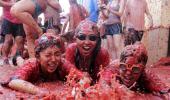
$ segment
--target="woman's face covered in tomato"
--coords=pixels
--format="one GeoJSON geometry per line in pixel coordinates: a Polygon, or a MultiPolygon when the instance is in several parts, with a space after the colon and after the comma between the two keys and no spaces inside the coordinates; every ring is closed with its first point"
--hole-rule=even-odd
{"type": "Polygon", "coordinates": [[[39,59],[41,66],[42,70],[47,73],[53,73],[57,68],[61,60],[61,52],[59,48],[55,46],[51,46],[49,47],[44,50],[40,52],[40,55],[39,59]]]}
{"type": "Polygon", "coordinates": [[[132,86],[134,83],[138,81],[140,77],[144,70],[147,60],[148,57],[147,54],[146,48],[140,43],[135,43],[137,44],[127,46],[125,47],[121,54],[120,60],[119,71],[122,83],[126,85],[128,87],[132,86]]]}
{"type": "Polygon", "coordinates": [[[35,45],[36,56],[40,63],[42,71],[46,73],[51,73],[55,72],[57,68],[61,61],[61,56],[63,52],[62,50],[64,46],[62,46],[62,44],[60,40],[53,36],[44,34],[45,35],[43,35],[38,39],[36,41],[36,45],[35,43],[36,47],[35,45]]]}
{"type": "Polygon", "coordinates": [[[86,20],[82,22],[81,22],[77,28],[76,31],[76,44],[77,42],[79,53],[80,51],[81,56],[86,57],[90,57],[88,56],[92,55],[92,53],[94,50],[97,44],[98,39],[99,41],[99,36],[98,32],[97,27],[93,22],[86,20]]]}
{"type": "Polygon", "coordinates": [[[137,62],[137,59],[134,57],[127,57],[125,62],[124,63],[120,63],[119,68],[120,75],[122,83],[128,87],[132,86],[139,78],[141,75],[143,71],[144,66],[137,62]]]}

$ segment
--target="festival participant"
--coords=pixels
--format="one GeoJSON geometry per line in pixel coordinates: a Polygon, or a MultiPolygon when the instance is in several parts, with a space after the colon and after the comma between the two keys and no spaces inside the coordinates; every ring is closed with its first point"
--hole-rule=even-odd
{"type": "Polygon", "coordinates": [[[56,0],[21,0],[15,4],[11,9],[11,14],[18,19],[24,24],[24,29],[26,33],[26,37],[28,44],[28,50],[30,57],[34,57],[35,56],[34,47],[34,42],[35,40],[34,35],[37,34],[40,36],[44,33],[43,32],[42,30],[38,25],[36,21],[37,17],[43,12],[44,12],[47,6],[48,5],[55,9],[55,10],[60,11],[61,9],[60,5],[59,4],[56,0]]]}
{"type": "Polygon", "coordinates": [[[66,22],[65,22],[62,30],[61,33],[67,37],[69,42],[73,42],[73,39],[76,27],[78,26],[81,21],[85,19],[88,15],[88,13],[84,7],[82,5],[78,4],[76,0],[69,0],[70,8],[69,15],[68,13],[67,18],[66,22]],[[66,30],[65,30],[68,23],[69,23],[68,31],[66,33],[66,30]]]}
{"type": "Polygon", "coordinates": [[[77,76],[77,78],[81,78],[83,75],[83,73],[77,70],[76,67],[69,62],[65,60],[65,59],[61,57],[62,53],[64,53],[64,45],[60,38],[58,38],[50,34],[43,34],[42,36],[38,38],[35,42],[35,51],[36,55],[34,56],[37,58],[32,58],[25,62],[25,64],[19,69],[18,69],[10,79],[8,86],[13,89],[29,93],[34,94],[42,93],[42,90],[38,87],[33,85],[32,83],[37,82],[44,82],[60,80],[63,81],[66,79],[66,75],[68,75],[71,70],[74,70],[74,76],[77,76]]]}
{"type": "Polygon", "coordinates": [[[142,86],[142,84],[140,82],[141,77],[144,72],[145,66],[147,62],[147,58],[148,58],[146,49],[143,44],[139,43],[135,43],[134,45],[130,45],[125,47],[121,54],[120,59],[119,61],[113,61],[102,73],[101,71],[100,82],[106,82],[107,84],[111,84],[112,77],[116,77],[116,78],[120,83],[125,85],[126,86],[130,89],[137,90],[144,89],[138,86],[142,86]]]}
{"type": "Polygon", "coordinates": [[[114,87],[115,90],[117,94],[118,94],[119,98],[133,99],[137,98],[143,100],[165,100],[169,100],[169,88],[168,86],[164,86],[164,83],[161,84],[161,82],[159,79],[155,78],[153,74],[147,72],[146,69],[147,58],[148,58],[146,49],[142,43],[138,42],[134,43],[136,44],[126,46],[122,52],[119,61],[118,60],[111,63],[105,70],[101,71],[100,76],[99,85],[100,83],[101,88],[112,87],[114,87]],[[148,82],[151,84],[159,83],[155,86],[154,87],[155,89],[148,87],[148,82]],[[158,90],[159,89],[161,91],[155,91],[156,89],[158,90]],[[150,83],[153,82],[155,83],[150,83]]]}
{"type": "Polygon", "coordinates": [[[79,70],[83,71],[88,72],[93,80],[94,84],[98,79],[98,73],[100,70],[101,69],[105,67],[109,64],[110,60],[109,55],[107,50],[101,47],[101,40],[100,35],[98,31],[97,27],[95,23],[87,19],[80,23],[76,29],[75,35],[76,39],[76,43],[71,43],[73,44],[68,45],[65,55],[66,59],[76,66],[79,70]]]}
{"type": "MultiPolygon", "coordinates": [[[[112,0],[107,6],[103,6],[107,11],[107,13],[102,13],[106,15],[104,16],[107,16],[107,18],[104,23],[105,29],[105,34],[107,39],[107,43],[110,56],[111,54],[111,59],[113,60],[117,59],[121,48],[120,48],[122,44],[121,45],[122,41],[120,40],[122,40],[121,36],[122,30],[121,15],[122,16],[125,6],[125,1],[123,0],[112,0]]],[[[102,11],[104,11],[103,9],[102,11]]]]}
{"type": "Polygon", "coordinates": [[[146,0],[127,0],[127,3],[126,3],[124,15],[122,19],[124,20],[125,26],[126,27],[125,30],[126,30],[125,33],[125,45],[127,45],[135,43],[137,41],[141,41],[141,39],[142,39],[145,28],[144,25],[145,27],[145,14],[146,14],[149,20],[149,23],[148,28],[151,28],[153,25],[153,20],[148,8],[148,6],[146,0]]]}
{"type": "Polygon", "coordinates": [[[16,48],[19,53],[20,56],[22,57],[24,47],[25,33],[23,28],[23,24],[18,20],[10,14],[11,5],[12,7],[16,2],[16,0],[0,0],[1,5],[3,8],[3,14],[2,31],[2,35],[6,36],[5,37],[5,38],[2,50],[2,54],[4,62],[4,64],[9,64],[8,58],[13,44],[13,38],[15,38],[15,41],[17,48],[16,48]]]}

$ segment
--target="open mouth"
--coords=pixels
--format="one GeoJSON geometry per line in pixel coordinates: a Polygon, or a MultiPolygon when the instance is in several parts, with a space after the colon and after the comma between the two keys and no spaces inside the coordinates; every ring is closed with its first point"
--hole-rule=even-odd
{"type": "Polygon", "coordinates": [[[90,47],[88,46],[83,46],[83,48],[85,51],[89,51],[90,49],[90,47]]]}
{"type": "Polygon", "coordinates": [[[54,72],[57,68],[57,64],[48,64],[48,71],[50,72],[54,72]]]}
{"type": "Polygon", "coordinates": [[[84,46],[82,47],[83,51],[82,54],[83,52],[84,56],[88,56],[91,52],[92,48],[88,46],[84,46]]]}

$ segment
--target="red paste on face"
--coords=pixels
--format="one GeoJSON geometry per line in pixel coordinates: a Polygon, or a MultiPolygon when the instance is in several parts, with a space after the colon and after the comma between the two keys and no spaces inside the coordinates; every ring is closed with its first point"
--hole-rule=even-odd
{"type": "MultiPolygon", "coordinates": [[[[100,51],[99,51],[95,61],[94,60],[94,64],[93,68],[94,72],[95,73],[91,74],[91,77],[94,79],[92,80],[97,80],[97,75],[101,68],[102,66],[104,68],[109,65],[110,60],[109,55],[107,50],[103,48],[102,47],[100,51]]],[[[72,64],[76,65],[75,57],[76,53],[75,55],[77,47],[77,43],[73,43],[71,44],[67,47],[67,49],[65,55],[66,60],[70,61],[72,64]]],[[[77,66],[76,66],[77,68],[79,67],[77,66]]],[[[79,68],[80,70],[82,69],[80,68],[79,68]]]]}
{"type": "MultiPolygon", "coordinates": [[[[57,100],[61,99],[70,100],[111,100],[140,100],[166,100],[161,98],[157,96],[153,96],[152,94],[144,95],[146,94],[139,94],[132,91],[131,91],[117,82],[116,82],[114,78],[111,81],[111,86],[108,86],[104,83],[99,83],[89,87],[83,88],[79,84],[75,82],[74,87],[69,86],[67,83],[64,83],[59,81],[42,83],[36,83],[37,86],[50,90],[50,93],[42,97],[42,96],[37,95],[33,95],[12,90],[8,88],[0,87],[0,100],[9,99],[9,100],[26,99],[31,99],[36,100],[34,99],[53,100],[57,100]],[[73,87],[74,89],[75,87],[75,93],[73,93],[74,91],[73,87]]],[[[167,79],[170,75],[168,72],[170,71],[169,66],[156,66],[153,65],[151,72],[151,73],[155,75],[150,75],[152,76],[163,77],[167,79]]],[[[2,80],[10,76],[10,75],[15,69],[11,68],[13,67],[8,67],[4,66],[6,67],[0,67],[1,72],[0,79],[1,80],[2,80]]],[[[161,78],[160,81],[164,83],[165,81],[168,82],[168,80],[165,80],[161,78]]],[[[152,78],[151,81],[154,81],[155,78],[152,78]]],[[[168,84],[165,84],[168,86],[169,82],[168,84]]],[[[167,100],[170,98],[166,98],[167,100]]]]}

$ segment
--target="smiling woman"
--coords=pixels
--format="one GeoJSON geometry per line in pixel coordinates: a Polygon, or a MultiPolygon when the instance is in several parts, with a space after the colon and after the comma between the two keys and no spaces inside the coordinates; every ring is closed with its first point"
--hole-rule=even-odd
{"type": "Polygon", "coordinates": [[[101,42],[100,35],[98,31],[97,27],[95,23],[87,19],[83,21],[78,25],[78,26],[75,31],[76,43],[73,43],[69,45],[66,51],[66,59],[76,66],[76,67],[82,71],[88,72],[93,80],[93,84],[94,83],[98,80],[98,72],[99,72],[101,68],[106,67],[109,63],[109,56],[108,51],[101,47],[101,42]]]}
{"type": "MultiPolygon", "coordinates": [[[[27,61],[25,63],[20,69],[18,69],[12,77],[6,83],[10,88],[21,91],[29,93],[34,94],[48,93],[48,91],[44,91],[44,89],[40,89],[40,88],[35,86],[31,83],[29,82],[45,82],[54,81],[58,80],[65,81],[66,77],[64,76],[68,75],[71,70],[74,70],[74,77],[82,78],[83,76],[82,72],[78,71],[75,67],[74,65],[62,58],[62,54],[64,53],[64,45],[60,38],[54,36],[50,34],[46,33],[47,34],[44,34],[36,40],[35,45],[36,58],[30,59],[27,61]]],[[[5,86],[5,81],[4,84],[5,86]]]]}

